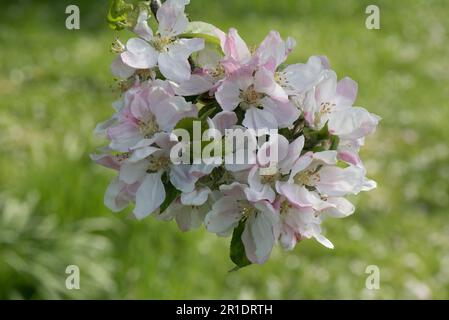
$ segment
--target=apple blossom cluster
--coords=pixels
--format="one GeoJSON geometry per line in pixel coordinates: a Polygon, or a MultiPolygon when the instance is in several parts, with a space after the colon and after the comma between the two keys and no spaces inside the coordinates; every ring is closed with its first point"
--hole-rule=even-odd
{"type": "Polygon", "coordinates": [[[135,34],[124,43],[116,38],[111,49],[117,55],[110,68],[119,85],[122,97],[113,105],[116,114],[97,126],[96,133],[108,138],[109,144],[91,157],[97,163],[116,171],[116,176],[107,189],[104,204],[116,213],[132,205],[133,215],[139,219],[151,216],[164,221],[175,220],[181,230],[186,231],[204,226],[206,230],[219,236],[232,236],[230,256],[237,269],[253,263],[263,264],[276,244],[287,250],[292,250],[298,242],[313,238],[326,247],[333,248],[333,244],[322,234],[321,223],[328,218],[343,218],[352,214],[356,208],[345,197],[374,189],[377,184],[366,177],[366,170],[359,156],[365,137],[374,133],[381,118],[356,105],[357,84],[349,78],[338,79],[325,56],[311,56],[306,63],[285,64],[296,43],[292,38],[283,39],[277,31],[271,31],[257,48],[251,49],[233,28],[226,33],[211,25],[201,22],[189,22],[184,9],[190,0],[167,0],[156,10],[146,3],[133,5],[120,0],[114,0],[107,19],[113,29],[129,29],[135,34]],[[203,151],[212,144],[216,147],[229,143],[228,135],[233,129],[241,133],[250,132],[258,148],[250,149],[251,142],[236,144],[224,153],[211,152],[208,160],[187,148],[195,144],[203,151]],[[176,131],[183,130],[190,133],[198,122],[204,128],[220,133],[213,141],[195,138],[180,141],[176,131]],[[175,161],[172,150],[180,144],[188,162],[175,161]],[[247,152],[244,161],[234,162],[227,160],[242,150],[247,152]],[[268,158],[275,153],[277,161],[268,158]]]}

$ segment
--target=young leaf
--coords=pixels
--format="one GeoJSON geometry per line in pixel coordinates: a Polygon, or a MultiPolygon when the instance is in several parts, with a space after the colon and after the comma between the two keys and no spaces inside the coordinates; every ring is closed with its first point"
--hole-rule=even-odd
{"type": "Polygon", "coordinates": [[[161,214],[169,207],[172,202],[176,200],[181,193],[181,192],[174,187],[171,183],[170,181],[169,181],[164,184],[165,187],[166,197],[164,201],[160,207],[160,214],[161,214]]]}
{"type": "Polygon", "coordinates": [[[245,222],[241,221],[238,226],[238,227],[234,229],[230,247],[230,257],[232,261],[236,264],[236,267],[229,271],[235,271],[251,264],[249,260],[246,255],[244,245],[241,238],[245,226],[245,222]]]}

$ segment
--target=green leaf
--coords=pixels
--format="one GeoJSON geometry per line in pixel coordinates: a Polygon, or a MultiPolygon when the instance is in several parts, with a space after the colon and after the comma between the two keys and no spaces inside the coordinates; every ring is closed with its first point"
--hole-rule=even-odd
{"type": "Polygon", "coordinates": [[[110,5],[109,10],[107,16],[107,21],[110,28],[118,31],[122,30],[128,26],[127,17],[128,19],[128,14],[134,10],[134,5],[127,3],[123,0],[110,0],[110,5]]]}
{"type": "Polygon", "coordinates": [[[181,193],[181,191],[177,190],[171,183],[168,178],[167,180],[169,180],[165,183],[164,183],[166,195],[166,197],[164,201],[160,207],[160,214],[161,214],[169,207],[172,202],[176,200],[181,193]]]}
{"type": "Polygon", "coordinates": [[[207,118],[209,117],[211,118],[217,114],[219,110],[219,108],[218,104],[214,103],[213,103],[203,107],[199,112],[199,118],[204,122],[205,120],[207,124],[207,118]]]}
{"type": "Polygon", "coordinates": [[[184,34],[180,35],[181,38],[201,38],[205,39],[206,43],[212,44],[217,46],[221,46],[220,40],[216,32],[217,28],[211,24],[200,21],[194,21],[190,22],[184,34]]]}
{"type": "Polygon", "coordinates": [[[234,229],[230,247],[230,259],[234,262],[236,266],[230,272],[239,270],[244,267],[253,264],[249,260],[246,255],[245,249],[241,237],[244,230],[245,225],[245,221],[240,221],[239,225],[234,229]]]}
{"type": "Polygon", "coordinates": [[[181,38],[189,38],[187,39],[196,38],[201,38],[205,40],[206,42],[207,43],[212,44],[216,46],[220,46],[220,40],[217,38],[207,34],[197,33],[184,33],[179,36],[181,38]]]}
{"type": "Polygon", "coordinates": [[[331,143],[330,150],[337,150],[340,142],[340,140],[338,136],[331,136],[331,143]]]}

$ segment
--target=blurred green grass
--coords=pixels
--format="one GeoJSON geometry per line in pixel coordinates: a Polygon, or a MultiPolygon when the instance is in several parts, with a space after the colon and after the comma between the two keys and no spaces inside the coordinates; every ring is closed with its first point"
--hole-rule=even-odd
{"type": "Polygon", "coordinates": [[[271,29],[278,29],[283,36],[293,36],[299,44],[288,61],[304,61],[312,54],[326,54],[340,77],[349,76],[359,82],[360,94],[357,103],[382,116],[383,120],[377,134],[369,139],[362,153],[370,174],[380,185],[376,191],[356,197],[357,213],[350,218],[325,222],[326,234],[337,247],[331,252],[312,241],[303,242],[292,252],[274,251],[271,259],[264,266],[254,266],[229,274],[228,239],[220,239],[202,230],[183,234],[174,223],[163,223],[150,218],[139,222],[127,218],[129,212],[113,215],[103,204],[103,194],[113,173],[91,163],[88,154],[104,143],[91,134],[95,124],[112,115],[110,105],[118,95],[110,89],[113,83],[108,66],[114,57],[107,51],[114,36],[105,23],[106,1],[20,1],[2,4],[0,15],[0,247],[0,298],[201,298],[232,299],[236,298],[281,299],[367,299],[376,298],[449,299],[449,147],[448,143],[449,87],[448,2],[443,0],[367,1],[297,0],[217,1],[193,0],[188,9],[191,19],[210,22],[225,30],[234,25],[249,43],[258,44],[271,29]],[[382,30],[372,31],[365,29],[365,7],[374,2],[380,7],[382,30]],[[79,264],[81,272],[81,291],[65,290],[65,265],[79,264]],[[65,6],[78,3],[81,11],[81,31],[65,30],[65,6]],[[381,290],[365,290],[365,267],[378,264],[381,272],[381,290]]]}

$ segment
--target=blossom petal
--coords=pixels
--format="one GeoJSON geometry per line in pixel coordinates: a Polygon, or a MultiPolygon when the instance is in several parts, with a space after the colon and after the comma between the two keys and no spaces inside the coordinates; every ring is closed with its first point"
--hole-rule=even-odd
{"type": "Polygon", "coordinates": [[[215,96],[218,102],[224,111],[233,111],[239,105],[242,100],[240,97],[240,91],[239,87],[237,83],[229,80],[225,80],[216,92],[215,96]]]}
{"type": "Polygon", "coordinates": [[[145,41],[139,38],[132,38],[127,41],[126,47],[126,51],[121,54],[121,58],[124,63],[130,67],[137,69],[149,69],[153,67],[157,64],[157,58],[158,54],[155,49],[151,46],[145,41]]]}
{"type": "Polygon", "coordinates": [[[179,87],[175,88],[177,94],[184,96],[192,96],[201,94],[205,93],[209,91],[213,88],[215,83],[212,78],[208,75],[192,74],[189,80],[182,82],[179,87]]]}
{"type": "Polygon", "coordinates": [[[285,103],[278,101],[274,100],[266,96],[261,102],[263,106],[265,111],[269,111],[275,118],[279,128],[285,128],[291,126],[298,118],[301,112],[290,102],[285,103]]]}
{"type": "Polygon", "coordinates": [[[336,90],[337,96],[338,96],[337,101],[337,105],[342,106],[352,106],[356,99],[358,91],[358,84],[353,80],[347,77],[338,82],[336,90]]]}
{"type": "Polygon", "coordinates": [[[185,193],[193,192],[195,188],[195,184],[198,179],[190,173],[190,167],[187,165],[172,165],[170,172],[170,180],[173,185],[179,190],[185,193]]]}
{"type": "Polygon", "coordinates": [[[247,110],[245,114],[245,117],[242,124],[247,128],[252,129],[277,129],[278,125],[277,121],[274,115],[270,112],[262,109],[258,109],[253,107],[247,110]]]}
{"type": "Polygon", "coordinates": [[[159,208],[164,201],[166,195],[164,186],[161,180],[161,173],[156,173],[152,174],[148,174],[144,179],[136,194],[136,205],[134,211],[135,216],[139,219],[142,219],[149,215],[159,208]]]}
{"type": "Polygon", "coordinates": [[[134,74],[135,70],[135,69],[129,66],[123,62],[121,56],[117,56],[115,60],[112,63],[110,68],[113,75],[119,79],[126,79],[130,77],[134,74]]]}
{"type": "Polygon", "coordinates": [[[122,166],[120,170],[120,180],[128,184],[131,184],[136,182],[140,180],[145,176],[146,172],[148,169],[148,165],[147,161],[140,161],[135,163],[131,162],[125,162],[122,166]]]}
{"type": "Polygon", "coordinates": [[[304,136],[300,136],[291,143],[288,147],[288,151],[286,156],[279,162],[279,166],[281,173],[286,174],[288,174],[292,168],[294,164],[299,158],[303,149],[305,141],[305,140],[304,136]]]}
{"type": "MultiPolygon", "coordinates": [[[[245,251],[250,261],[254,263],[263,264],[268,258],[274,245],[275,241],[273,230],[276,219],[276,215],[263,207],[263,211],[259,211],[257,215],[251,215],[246,222],[245,228],[242,234],[242,240],[245,247],[245,251]]],[[[266,206],[259,203],[260,206],[266,206]]]]}
{"type": "Polygon", "coordinates": [[[204,39],[181,39],[169,46],[168,51],[160,54],[158,59],[160,72],[168,79],[180,83],[189,80],[191,76],[191,67],[188,59],[191,54],[204,48],[204,39]]]}
{"type": "Polygon", "coordinates": [[[363,108],[357,107],[353,107],[347,108],[338,112],[333,113],[329,121],[329,132],[334,135],[336,135],[344,139],[354,140],[365,137],[374,133],[381,119],[381,118],[376,115],[370,113],[363,108]]]}
{"type": "Polygon", "coordinates": [[[209,195],[212,191],[208,188],[202,188],[200,189],[196,189],[192,192],[188,193],[183,193],[181,196],[181,202],[183,205],[190,206],[200,206],[204,204],[208,199],[209,195]]]}
{"type": "Polygon", "coordinates": [[[106,206],[114,212],[118,212],[126,208],[132,200],[127,191],[126,184],[118,179],[114,179],[108,187],[105,194],[104,198],[104,202],[106,206]]]}
{"type": "Polygon", "coordinates": [[[218,234],[226,234],[237,226],[242,216],[242,215],[235,201],[233,201],[232,197],[228,197],[224,196],[213,204],[212,209],[205,217],[205,222],[206,229],[210,232],[218,234]]]}
{"type": "Polygon", "coordinates": [[[189,22],[187,17],[184,11],[184,6],[183,2],[177,1],[176,3],[172,1],[167,1],[161,6],[157,12],[157,19],[159,23],[158,31],[161,36],[168,37],[174,37],[184,32],[187,28],[189,22]]]}
{"type": "Polygon", "coordinates": [[[152,109],[155,115],[160,129],[166,132],[170,132],[182,118],[189,117],[195,117],[197,114],[197,109],[193,106],[191,102],[187,102],[183,97],[176,96],[176,97],[169,98],[164,100],[160,103],[152,107],[152,109]]]}
{"type": "Polygon", "coordinates": [[[264,93],[274,99],[285,103],[289,101],[288,96],[282,87],[276,82],[274,77],[274,73],[266,68],[262,67],[255,73],[255,81],[254,85],[257,92],[264,93]]]}
{"type": "Polygon", "coordinates": [[[212,121],[215,127],[215,129],[219,130],[222,134],[224,134],[226,129],[230,129],[235,125],[237,124],[238,120],[237,115],[233,112],[223,111],[214,116],[213,120],[212,121]]]}
{"type": "Polygon", "coordinates": [[[142,38],[147,41],[151,41],[153,38],[153,33],[151,29],[148,25],[147,21],[149,17],[148,12],[147,10],[142,10],[139,14],[138,19],[133,31],[142,38]]]}
{"type": "Polygon", "coordinates": [[[360,168],[353,166],[348,167],[343,169],[335,166],[325,166],[319,171],[320,181],[316,185],[317,190],[322,194],[333,197],[337,197],[344,196],[350,194],[356,194],[360,192],[364,184],[364,173],[360,168]]]}
{"type": "Polygon", "coordinates": [[[231,27],[224,43],[223,50],[226,56],[229,57],[238,62],[243,63],[247,61],[251,58],[251,54],[249,48],[243,40],[238,33],[236,29],[232,28],[231,27]]]}

